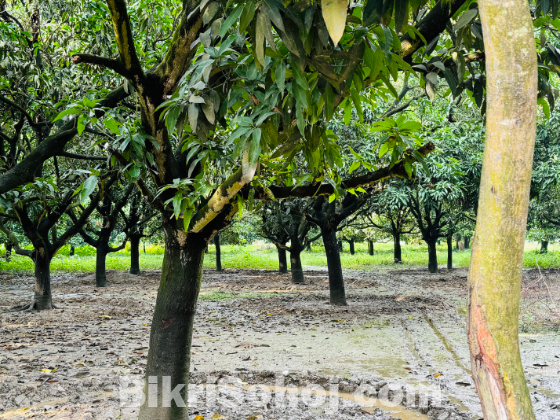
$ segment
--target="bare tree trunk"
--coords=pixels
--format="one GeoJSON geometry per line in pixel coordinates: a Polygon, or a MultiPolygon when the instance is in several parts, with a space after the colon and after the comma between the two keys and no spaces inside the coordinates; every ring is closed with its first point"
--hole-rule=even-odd
{"type": "Polygon", "coordinates": [[[130,274],[138,275],[140,274],[139,259],[139,249],[140,239],[141,239],[139,235],[134,234],[130,236],[131,258],[130,274]]]}
{"type": "Polygon", "coordinates": [[[353,255],[355,254],[355,241],[354,239],[350,239],[349,241],[350,249],[350,254],[353,255]]]}
{"type": "Polygon", "coordinates": [[[216,269],[218,272],[222,272],[221,253],[220,237],[217,233],[214,238],[215,245],[216,251],[216,269]]]}
{"type": "Polygon", "coordinates": [[[536,128],[537,72],[536,50],[529,4],[526,0],[511,0],[506,5],[501,0],[480,0],[479,5],[485,43],[487,79],[486,136],[481,179],[478,213],[469,274],[468,333],[473,377],[481,403],[484,418],[488,420],[531,420],[535,418],[520,356],[518,332],[518,321],[523,255],[536,128]]]}
{"type": "Polygon", "coordinates": [[[39,248],[34,251],[33,258],[35,265],[35,271],[34,275],[35,279],[34,292],[34,300],[33,309],[38,310],[44,310],[53,309],[51,288],[50,279],[50,267],[51,257],[45,248],[39,248]]]}
{"type": "Polygon", "coordinates": [[[295,248],[293,244],[290,253],[291,272],[292,278],[292,283],[300,284],[304,283],[304,275],[301,260],[301,251],[299,248],[295,248]]]}
{"type": "Polygon", "coordinates": [[[372,240],[368,240],[368,254],[371,256],[375,255],[374,254],[374,242],[372,240]]]}
{"type": "Polygon", "coordinates": [[[148,396],[150,389],[156,389],[153,396],[157,400],[153,405],[153,398],[147,397],[138,415],[140,420],[171,420],[188,418],[187,395],[189,380],[190,361],[193,324],[201,281],[204,255],[207,244],[201,235],[189,233],[186,242],[183,236],[176,235],[177,231],[172,226],[164,226],[166,237],[166,244],[160,284],[151,329],[149,350],[145,376],[144,394],[148,396]],[[171,397],[176,394],[176,399],[169,401],[164,398],[166,393],[171,397]],[[172,392],[177,387],[178,394],[172,392]]]}
{"type": "Polygon", "coordinates": [[[279,272],[282,273],[287,273],[287,260],[286,249],[281,247],[277,246],[278,255],[279,263],[279,272]]]}
{"type": "Polygon", "coordinates": [[[427,242],[428,248],[428,254],[429,258],[428,267],[430,273],[437,273],[438,271],[437,251],[436,244],[437,243],[435,240],[432,242],[427,242]]]}
{"type": "Polygon", "coordinates": [[[330,303],[334,305],[343,306],[347,305],[345,294],[345,290],[339,250],[336,238],[336,230],[332,229],[322,229],[322,234],[327,260],[329,280],[330,298],[330,303]]]}
{"type": "Polygon", "coordinates": [[[97,249],[96,256],[96,287],[107,287],[106,270],[106,258],[108,253],[108,249],[103,245],[99,245],[97,249]]]}
{"type": "Polygon", "coordinates": [[[394,235],[394,263],[401,263],[402,261],[402,252],[400,240],[400,233],[398,233],[394,235]]]}
{"type": "Polygon", "coordinates": [[[540,253],[543,254],[548,252],[548,248],[549,242],[550,241],[544,240],[542,241],[541,242],[541,246],[540,253]]]}
{"type": "Polygon", "coordinates": [[[448,254],[447,263],[447,267],[448,271],[453,269],[453,236],[448,234],[447,239],[447,248],[448,254]]]}

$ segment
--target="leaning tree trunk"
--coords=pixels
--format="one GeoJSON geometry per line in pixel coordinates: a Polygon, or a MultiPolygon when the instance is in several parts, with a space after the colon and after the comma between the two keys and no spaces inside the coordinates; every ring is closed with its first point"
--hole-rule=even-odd
{"type": "Polygon", "coordinates": [[[287,260],[286,249],[277,245],[278,256],[279,264],[279,272],[282,273],[287,273],[287,260]]]}
{"type": "Polygon", "coordinates": [[[165,224],[166,243],[160,283],[152,322],[148,357],[145,375],[144,394],[148,395],[148,389],[158,389],[153,393],[157,398],[157,404],[150,403],[149,396],[140,409],[139,420],[171,420],[188,418],[187,395],[189,381],[190,355],[193,327],[197,301],[200,289],[204,255],[207,243],[200,234],[179,232],[165,224]],[[180,389],[178,393],[184,402],[183,407],[176,400],[161,401],[165,390],[169,396],[176,387],[180,389]]]}
{"type": "Polygon", "coordinates": [[[402,261],[402,252],[400,240],[400,232],[394,234],[394,263],[401,263],[402,261]]]}
{"type": "Polygon", "coordinates": [[[350,250],[350,254],[353,255],[355,254],[355,243],[354,239],[350,239],[349,242],[350,250]]]}
{"type": "Polygon", "coordinates": [[[130,271],[129,269],[130,274],[138,275],[140,274],[139,259],[139,248],[141,237],[137,235],[131,235],[130,238],[131,255],[130,264],[130,271]]]}
{"type": "Polygon", "coordinates": [[[429,256],[428,268],[430,273],[437,273],[438,271],[438,267],[437,254],[436,243],[438,243],[434,240],[435,241],[427,241],[428,247],[428,258],[429,256]]]}
{"type": "Polygon", "coordinates": [[[518,323],[524,246],[536,128],[537,72],[536,50],[529,4],[526,0],[511,0],[506,5],[501,0],[481,0],[479,4],[485,44],[487,80],[486,135],[482,169],[477,221],[469,273],[468,331],[473,379],[482,405],[483,417],[488,420],[531,420],[535,418],[520,357],[518,323]]]}
{"type": "Polygon", "coordinates": [[[330,303],[334,305],[343,306],[347,305],[345,294],[344,281],[342,271],[340,255],[336,237],[336,230],[327,228],[322,229],[322,236],[326,254],[328,268],[330,295],[330,303]]]}
{"type": "Polygon", "coordinates": [[[106,270],[106,259],[108,252],[108,246],[101,244],[97,246],[96,259],[96,271],[95,275],[96,279],[96,287],[107,287],[106,270]]]}
{"type": "Polygon", "coordinates": [[[302,250],[298,248],[294,248],[293,245],[290,251],[290,261],[291,267],[292,283],[299,284],[304,283],[304,275],[301,260],[301,252],[302,250]]]}
{"type": "Polygon", "coordinates": [[[542,241],[541,242],[541,246],[540,253],[543,254],[548,252],[548,249],[549,241],[544,240],[542,241]]]}
{"type": "Polygon", "coordinates": [[[35,268],[34,273],[35,280],[34,291],[34,298],[33,309],[38,310],[44,310],[53,309],[50,276],[50,267],[51,257],[45,248],[40,247],[35,249],[32,257],[34,261],[35,268]]]}
{"type": "Polygon", "coordinates": [[[453,239],[452,235],[448,235],[447,238],[447,255],[448,253],[447,260],[447,269],[452,271],[453,267],[453,239]]]}
{"type": "Polygon", "coordinates": [[[220,237],[217,233],[214,238],[216,254],[216,269],[218,272],[222,272],[221,253],[220,237]]]}

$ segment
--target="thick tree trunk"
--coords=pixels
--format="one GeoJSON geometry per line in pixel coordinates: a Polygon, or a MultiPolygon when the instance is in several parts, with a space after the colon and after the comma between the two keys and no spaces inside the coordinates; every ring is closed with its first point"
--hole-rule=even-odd
{"type": "Polygon", "coordinates": [[[34,292],[34,300],[33,309],[38,310],[44,310],[53,309],[51,289],[50,278],[50,264],[51,258],[47,251],[43,248],[36,248],[33,254],[33,257],[35,265],[35,270],[34,275],[35,279],[34,292]]]}
{"type": "Polygon", "coordinates": [[[279,246],[277,246],[279,265],[279,272],[282,273],[287,273],[287,260],[286,249],[279,246]]]}
{"type": "Polygon", "coordinates": [[[427,242],[428,246],[428,258],[429,256],[428,268],[430,273],[437,273],[438,271],[437,251],[436,248],[436,241],[432,241],[434,242],[427,242]]]}
{"type": "Polygon", "coordinates": [[[298,284],[304,283],[304,275],[301,260],[301,250],[292,248],[290,252],[291,273],[292,277],[292,282],[298,284]]]}
{"type": "Polygon", "coordinates": [[[535,416],[521,361],[518,323],[524,246],[536,129],[538,74],[533,26],[528,2],[524,0],[511,0],[506,5],[501,0],[481,0],[479,6],[485,42],[487,79],[486,134],[481,179],[477,221],[469,273],[468,332],[473,379],[481,401],[483,417],[488,420],[534,420],[535,416]],[[503,28],[508,28],[506,37],[503,28]]]}
{"type": "Polygon", "coordinates": [[[447,269],[452,271],[453,267],[453,239],[452,235],[448,235],[447,238],[447,249],[448,253],[447,262],[447,269]]]}
{"type": "Polygon", "coordinates": [[[544,240],[542,241],[541,242],[541,246],[540,253],[543,254],[548,252],[548,246],[549,242],[545,240],[544,240]]]}
{"type": "Polygon", "coordinates": [[[402,263],[402,252],[400,240],[400,233],[396,233],[394,236],[394,262],[395,264],[400,263],[402,263]]]}
{"type": "Polygon", "coordinates": [[[188,418],[187,395],[189,379],[191,343],[196,306],[201,284],[204,254],[207,244],[201,234],[189,233],[185,239],[185,233],[176,231],[171,227],[165,225],[166,243],[161,279],[152,322],[148,358],[145,376],[144,392],[146,399],[140,410],[139,420],[182,420],[188,418]],[[164,393],[171,396],[177,395],[177,399],[164,399],[164,393]],[[173,394],[176,387],[178,392],[173,394]]]}
{"type": "Polygon", "coordinates": [[[345,295],[344,282],[342,271],[340,255],[336,237],[336,229],[322,229],[322,236],[325,249],[328,267],[330,295],[330,304],[341,306],[346,306],[347,304],[345,295]]]}
{"type": "Polygon", "coordinates": [[[350,247],[350,254],[353,255],[355,254],[355,243],[354,239],[350,239],[349,243],[350,247]]]}
{"type": "Polygon", "coordinates": [[[139,259],[139,254],[140,236],[135,235],[131,235],[130,238],[131,255],[130,264],[130,271],[129,269],[130,274],[138,275],[140,274],[139,259]]]}
{"type": "Polygon", "coordinates": [[[375,255],[374,254],[374,242],[370,240],[368,240],[368,254],[371,256],[375,255]]]}
{"type": "Polygon", "coordinates": [[[99,245],[97,249],[96,256],[96,287],[107,287],[106,270],[106,258],[108,253],[108,249],[104,246],[99,245]]]}
{"type": "Polygon", "coordinates": [[[218,272],[222,272],[221,253],[220,238],[219,234],[216,234],[214,238],[215,245],[216,251],[216,269],[218,272]]]}

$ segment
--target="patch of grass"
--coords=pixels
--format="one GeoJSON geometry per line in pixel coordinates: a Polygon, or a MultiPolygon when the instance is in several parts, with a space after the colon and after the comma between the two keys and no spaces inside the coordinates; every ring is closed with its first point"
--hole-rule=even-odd
{"type": "MultiPolygon", "coordinates": [[[[426,268],[428,259],[426,244],[402,244],[402,264],[394,265],[393,260],[393,247],[391,243],[375,243],[375,256],[368,255],[366,243],[356,245],[356,254],[351,256],[346,242],[341,257],[343,268],[357,270],[419,268],[426,268]]],[[[222,245],[222,266],[227,269],[235,268],[256,269],[278,269],[277,249],[268,243],[244,246],[222,245]]],[[[560,244],[550,244],[548,254],[538,253],[539,244],[527,242],[525,247],[524,268],[560,268],[560,244]]],[[[95,272],[95,255],[77,255],[70,257],[59,253],[51,263],[51,272],[95,272]]],[[[140,252],[140,266],[142,270],[160,269],[163,261],[163,247],[155,245],[151,245],[146,248],[147,253],[140,252]]],[[[327,263],[323,247],[319,244],[314,244],[311,251],[305,251],[301,254],[303,266],[311,267],[326,267],[327,263]]],[[[0,270],[33,273],[33,262],[30,258],[12,254],[11,262],[0,261],[0,270]]],[[[130,254],[126,249],[118,253],[110,254],[107,258],[107,268],[125,271],[130,268],[130,254]]],[[[470,250],[453,253],[453,267],[467,267],[470,263],[470,250]]],[[[447,262],[447,245],[443,242],[437,247],[438,263],[443,267],[447,262]]],[[[208,253],[205,257],[204,266],[208,268],[215,268],[215,247],[211,245],[208,253]]]]}
{"type": "Polygon", "coordinates": [[[263,298],[275,296],[279,296],[279,293],[273,292],[255,292],[251,291],[233,292],[226,292],[220,291],[216,289],[203,290],[199,296],[200,300],[216,301],[225,300],[229,300],[241,298],[263,298]]]}

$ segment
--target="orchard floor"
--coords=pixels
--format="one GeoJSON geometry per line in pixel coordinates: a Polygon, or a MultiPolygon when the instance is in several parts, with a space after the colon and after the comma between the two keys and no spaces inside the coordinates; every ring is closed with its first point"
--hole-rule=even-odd
{"type": "MultiPolygon", "coordinates": [[[[191,419],[393,419],[481,419],[480,406],[471,380],[465,329],[467,269],[441,270],[437,275],[416,269],[345,273],[349,307],[330,307],[326,272],[317,267],[309,267],[304,285],[291,285],[289,275],[262,270],[205,271],[192,348],[191,419]],[[272,394],[256,393],[252,385],[268,385],[272,394]],[[365,399],[357,402],[351,394],[365,393],[365,399]],[[213,386],[227,379],[229,386],[213,386]],[[334,392],[321,397],[321,389],[334,392]],[[290,392],[304,388],[314,391],[290,392]]],[[[142,380],[146,361],[151,320],[160,274],[155,271],[136,276],[111,270],[108,274],[109,288],[96,289],[93,274],[53,274],[54,301],[60,310],[12,313],[4,310],[27,302],[32,296],[33,279],[30,275],[0,274],[0,419],[135,418],[138,409],[125,406],[135,386],[142,380]]],[[[524,272],[522,312],[521,353],[538,420],[560,419],[560,272],[529,270],[524,272]]]]}

